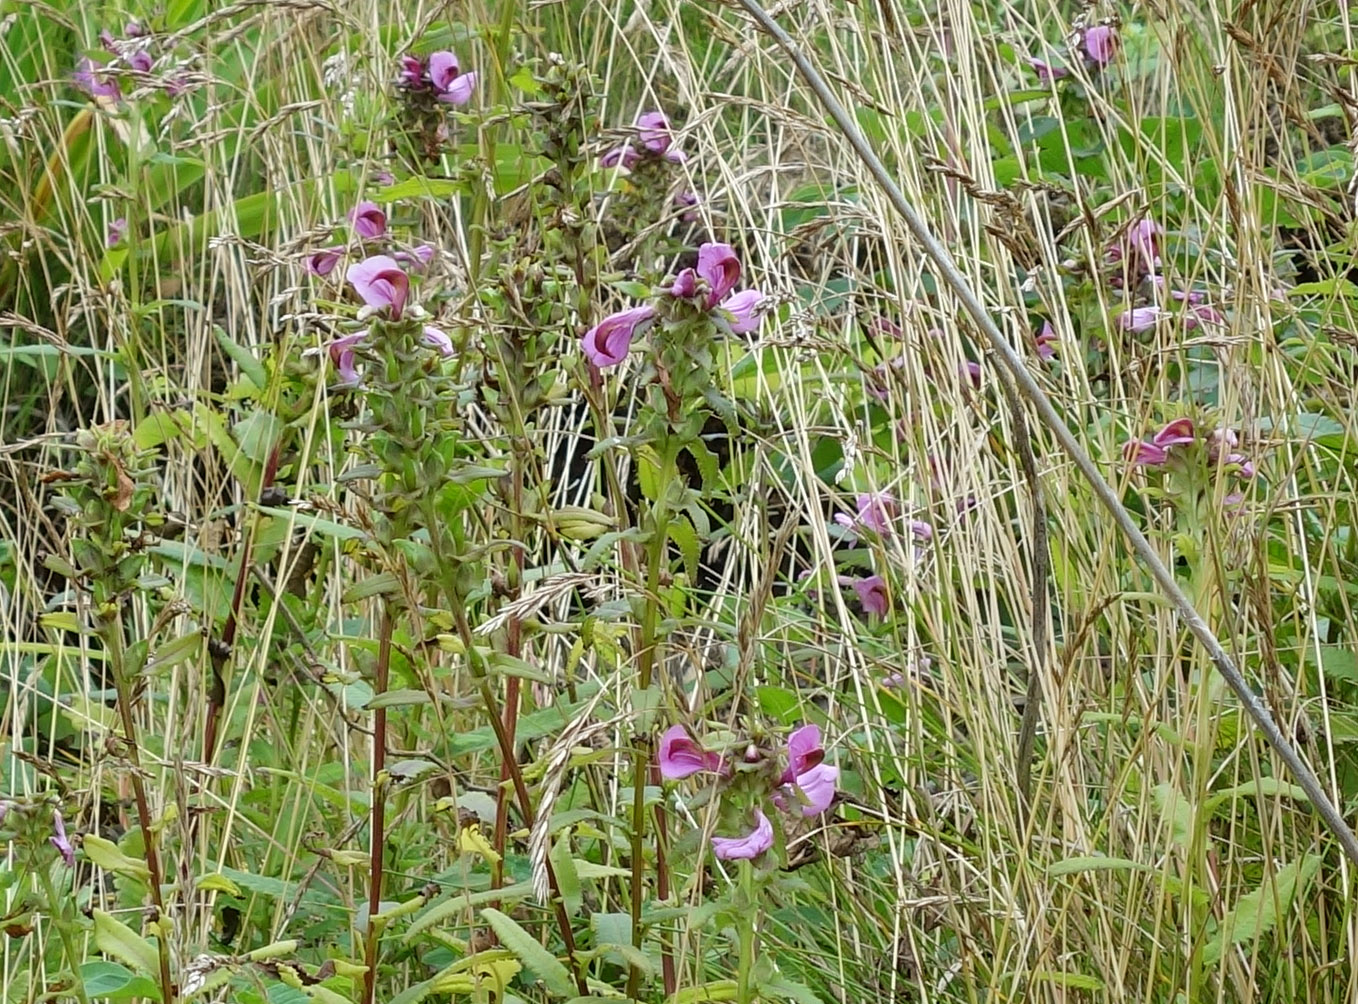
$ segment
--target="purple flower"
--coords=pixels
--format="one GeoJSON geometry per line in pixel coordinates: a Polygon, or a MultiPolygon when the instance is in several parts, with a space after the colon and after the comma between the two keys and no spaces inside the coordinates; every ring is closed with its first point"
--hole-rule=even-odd
{"type": "Polygon", "coordinates": [[[339,376],[336,386],[342,388],[357,386],[361,381],[361,375],[355,370],[356,346],[366,337],[367,332],[363,331],[336,339],[330,342],[327,348],[332,363],[335,367],[339,376]]]}
{"type": "Polygon", "coordinates": [[[720,772],[722,765],[721,757],[717,753],[706,751],[690,737],[684,726],[675,724],[662,735],[658,753],[658,764],[662,777],[669,780],[678,780],[699,772],[720,772]]]}
{"type": "Polygon", "coordinates": [[[583,352],[590,362],[601,369],[617,365],[626,357],[633,340],[648,328],[656,315],[656,307],[648,305],[629,309],[608,316],[588,331],[583,339],[583,352]]]}
{"type": "Polygon", "coordinates": [[[100,72],[102,68],[87,56],[79,62],[73,76],[76,86],[94,98],[107,98],[116,102],[122,97],[117,81],[100,72]]]}
{"type": "Polygon", "coordinates": [[[761,321],[761,316],[757,309],[762,299],[762,295],[758,290],[746,289],[732,295],[721,304],[718,311],[727,322],[733,334],[741,335],[757,330],[761,321]]]}
{"type": "Polygon", "coordinates": [[[1139,466],[1163,466],[1168,462],[1171,448],[1177,445],[1189,445],[1195,442],[1196,437],[1194,425],[1191,419],[1184,417],[1170,422],[1149,439],[1137,442],[1129,442],[1124,447],[1124,456],[1128,463],[1139,466]]]}
{"type": "Polygon", "coordinates": [[[308,256],[306,266],[310,273],[318,277],[326,277],[333,271],[343,256],[343,247],[337,246],[315,252],[308,256]]]}
{"type": "Polygon", "coordinates": [[[1210,305],[1192,306],[1184,316],[1184,324],[1186,329],[1193,330],[1201,324],[1221,325],[1225,324],[1225,318],[1220,312],[1210,305]]]}
{"type": "Polygon", "coordinates": [[[1054,66],[1041,59],[1033,57],[1027,57],[1027,63],[1034,70],[1040,82],[1048,82],[1067,77],[1070,71],[1066,67],[1054,66]]]}
{"type": "Polygon", "coordinates": [[[74,849],[68,838],[63,818],[59,810],[54,810],[54,834],[48,841],[59,851],[67,866],[73,868],[75,864],[74,849]]]}
{"type": "Polygon", "coordinates": [[[684,190],[675,195],[673,202],[676,209],[681,210],[681,221],[688,223],[697,222],[700,218],[700,213],[696,210],[701,201],[699,196],[691,190],[684,190]]]}
{"type": "Polygon", "coordinates": [[[771,823],[761,810],[756,809],[756,827],[743,837],[729,838],[713,836],[711,841],[715,857],[724,860],[749,860],[757,857],[773,846],[773,832],[771,823]]]}
{"type": "Polygon", "coordinates": [[[149,73],[153,65],[153,59],[149,51],[143,49],[139,49],[134,51],[127,56],[128,65],[134,70],[141,73],[149,73]]]}
{"type": "Polygon", "coordinates": [[[1049,321],[1044,320],[1041,328],[1035,338],[1036,350],[1039,357],[1045,361],[1051,361],[1057,354],[1057,347],[1060,341],[1058,336],[1049,321]]]}
{"type": "Polygon", "coordinates": [[[1152,272],[1161,265],[1158,249],[1158,238],[1161,231],[1155,222],[1147,218],[1143,218],[1130,227],[1126,235],[1127,246],[1132,257],[1140,259],[1141,267],[1148,272],[1152,272]]]}
{"type": "Polygon", "coordinates": [[[734,288],[738,282],[741,274],[741,265],[732,247],[723,243],[706,243],[700,246],[698,258],[697,273],[700,278],[706,281],[708,287],[707,308],[711,309],[724,299],[734,288]]]}
{"type": "Polygon", "coordinates": [[[106,236],[106,246],[111,248],[122,242],[126,234],[128,223],[126,218],[119,217],[109,225],[106,236]]]}
{"type": "Polygon", "coordinates": [[[1125,444],[1124,449],[1124,456],[1127,462],[1136,466],[1163,466],[1168,460],[1168,451],[1147,441],[1132,441],[1125,444]]]}
{"type": "Polygon", "coordinates": [[[960,375],[969,381],[974,388],[979,390],[982,384],[982,368],[979,362],[973,361],[966,361],[960,366],[959,371],[960,375]]]}
{"type": "Polygon", "coordinates": [[[629,170],[633,168],[640,159],[640,155],[634,150],[630,144],[626,144],[612,150],[603,155],[600,160],[601,167],[610,168],[621,166],[629,170]]]}
{"type": "Polygon", "coordinates": [[[418,245],[410,251],[399,250],[393,252],[392,257],[399,263],[406,264],[418,271],[422,271],[427,268],[437,253],[433,245],[425,243],[418,245]]]}
{"type": "Polygon", "coordinates": [[[398,74],[397,82],[398,86],[411,90],[422,90],[426,85],[426,65],[424,59],[407,54],[401,57],[401,68],[398,74]]]}
{"type": "Polygon", "coordinates": [[[874,575],[870,577],[850,580],[849,584],[855,592],[865,612],[879,616],[884,616],[889,612],[890,600],[888,589],[885,580],[879,575],[874,575]]]}
{"type": "Polygon", "coordinates": [[[824,751],[821,744],[821,732],[816,724],[807,724],[793,731],[788,737],[787,744],[788,766],[781,777],[781,783],[788,783],[820,764],[824,756],[824,751]]]}
{"type": "Polygon", "coordinates": [[[1157,321],[1166,314],[1157,306],[1134,308],[1123,313],[1119,319],[1120,326],[1124,329],[1136,333],[1142,333],[1155,327],[1157,321]]]}
{"type": "Polygon", "coordinates": [[[456,55],[448,51],[440,51],[431,54],[428,58],[428,79],[440,102],[459,106],[467,103],[472,95],[477,77],[475,72],[461,73],[456,55]]]}
{"type": "Polygon", "coordinates": [[[894,497],[887,493],[874,493],[859,493],[856,498],[857,516],[851,517],[842,513],[835,514],[834,521],[852,533],[862,529],[870,530],[882,536],[888,536],[891,532],[891,522],[898,513],[898,505],[894,497]]]}
{"type": "Polygon", "coordinates": [[[149,32],[141,23],[135,20],[125,22],[124,33],[127,38],[138,38],[147,36],[149,32]]]}
{"type": "Polygon", "coordinates": [[[1112,27],[1105,25],[1097,25],[1087,29],[1083,34],[1082,43],[1085,52],[1091,62],[1097,66],[1102,67],[1112,60],[1116,52],[1118,41],[1117,31],[1112,27]]]}
{"type": "Polygon", "coordinates": [[[1201,304],[1205,299],[1205,294],[1199,291],[1170,288],[1167,279],[1162,275],[1151,275],[1151,281],[1154,287],[1162,293],[1167,292],[1174,300],[1185,301],[1191,305],[1201,304]]]}
{"type": "Polygon", "coordinates": [[[409,278],[395,260],[385,255],[376,255],[349,266],[346,277],[365,304],[376,311],[389,309],[392,320],[400,320],[409,293],[409,278]]]}
{"type": "Polygon", "coordinates": [[[693,299],[697,293],[697,275],[694,269],[686,268],[679,273],[669,291],[670,295],[678,299],[693,299]]]}
{"type": "Polygon", "coordinates": [[[803,816],[811,816],[824,812],[833,803],[839,771],[838,767],[822,763],[797,776],[794,786],[803,816]]]}
{"type": "Polygon", "coordinates": [[[1190,418],[1183,417],[1172,421],[1155,433],[1151,441],[1156,446],[1167,449],[1175,445],[1190,445],[1196,440],[1194,424],[1190,418]]]}
{"type": "Polygon", "coordinates": [[[379,239],[386,234],[386,215],[376,203],[369,201],[362,201],[349,213],[349,219],[357,236],[365,240],[379,239]]]}
{"type": "Polygon", "coordinates": [[[455,353],[450,336],[437,327],[427,325],[423,327],[420,341],[425,345],[435,349],[445,358],[451,358],[455,353]]]}
{"type": "Polygon", "coordinates": [[[665,115],[660,111],[645,113],[639,116],[636,123],[641,144],[648,152],[675,163],[682,163],[686,158],[684,153],[673,147],[673,137],[669,123],[665,115]]]}

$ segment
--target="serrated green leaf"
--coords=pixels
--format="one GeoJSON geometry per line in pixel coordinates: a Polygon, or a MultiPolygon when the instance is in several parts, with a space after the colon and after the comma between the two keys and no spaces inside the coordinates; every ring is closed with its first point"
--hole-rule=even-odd
{"type": "Polygon", "coordinates": [[[1240,898],[1235,905],[1222,919],[1218,932],[1203,949],[1203,963],[1213,965],[1219,961],[1227,948],[1253,940],[1273,928],[1281,916],[1288,912],[1297,893],[1306,886],[1319,868],[1322,860],[1321,855],[1307,855],[1286,865],[1258,888],[1240,898]]]}
{"type": "Polygon", "coordinates": [[[701,546],[695,529],[686,516],[680,516],[671,520],[668,525],[668,533],[671,540],[678,544],[683,560],[686,573],[691,583],[698,581],[701,546]]]}
{"type": "Polygon", "coordinates": [[[552,846],[549,856],[563,902],[568,914],[573,915],[581,910],[583,903],[581,881],[571,854],[569,830],[564,830],[552,846]]]}
{"type": "Polygon", "coordinates": [[[569,971],[561,961],[549,952],[511,917],[493,908],[485,908],[481,912],[483,918],[496,934],[502,944],[519,958],[527,968],[533,971],[551,993],[564,997],[572,996],[576,991],[574,982],[569,971]]]}
{"type": "Polygon", "coordinates": [[[144,882],[149,880],[150,872],[144,861],[127,855],[114,843],[96,834],[88,834],[83,837],[82,846],[85,857],[101,869],[135,878],[144,882]]]}

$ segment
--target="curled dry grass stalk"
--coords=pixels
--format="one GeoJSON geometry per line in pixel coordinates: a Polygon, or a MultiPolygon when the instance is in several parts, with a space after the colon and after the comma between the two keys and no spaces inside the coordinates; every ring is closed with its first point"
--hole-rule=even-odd
{"type": "MultiPolygon", "coordinates": [[[[933,292],[922,255],[782,57],[729,8],[664,1],[646,5],[543,5],[522,10],[554,48],[601,70],[607,124],[657,105],[682,110],[683,141],[706,181],[705,224],[739,240],[749,273],[790,308],[731,379],[763,423],[734,445],[731,479],[741,498],[712,600],[674,653],[675,707],[696,715],[711,698],[704,675],[738,623],[733,689],[788,688],[835,723],[836,753],[861,781],[848,812],[796,838],[821,858],[769,915],[762,948],[825,999],[1175,999],[1205,938],[1184,898],[1193,811],[1213,813],[1213,852],[1201,896],[1216,924],[1249,893],[1276,904],[1274,930],[1231,942],[1214,963],[1221,999],[1351,1000],[1352,876],[1316,822],[1292,796],[1273,757],[1223,702],[1198,719],[1187,681],[1203,668],[1070,467],[1036,430],[1042,481],[1051,499],[1051,619],[1031,814],[1015,795],[1017,706],[1031,662],[1027,499],[1010,423],[983,357],[983,394],[951,377],[980,344],[948,299],[911,307],[933,292]],[[922,509],[974,496],[975,508],[943,518],[919,560],[900,544],[897,615],[884,635],[829,589],[807,609],[762,596],[764,587],[837,562],[831,517],[865,489],[887,490],[922,509]],[[908,350],[888,385],[886,409],[899,434],[873,436],[874,405],[860,388],[884,356],[857,332],[878,314],[904,325],[908,350]],[[1289,895],[1276,876],[1315,855],[1320,877],[1289,895]],[[785,525],[803,527],[804,551],[778,543],[785,525]],[[929,457],[944,458],[944,488],[932,494],[929,457]],[[1203,785],[1219,796],[1207,806],[1177,799],[1203,785]],[[918,671],[910,687],[884,689],[883,680],[918,671]],[[1206,747],[1214,768],[1202,779],[1193,758],[1206,747]]],[[[1206,346],[1222,420],[1267,441],[1274,479],[1246,503],[1269,534],[1219,542],[1241,573],[1239,595],[1209,600],[1236,653],[1328,782],[1344,792],[1332,678],[1314,668],[1353,636],[1344,583],[1352,503],[1349,386],[1279,346],[1272,334],[1293,304],[1271,302],[1280,264],[1274,191],[1304,202],[1317,182],[1300,171],[1315,87],[1354,88],[1352,65],[1316,59],[1315,39],[1353,38],[1344,10],[1237,14],[1212,1],[1123,14],[1126,55],[1145,71],[1120,77],[1116,94],[1089,87],[1091,114],[1076,123],[1056,100],[1008,99],[1022,70],[1015,57],[1072,29],[1069,10],[1039,3],[912,10],[893,4],[790,8],[781,15],[872,131],[907,194],[945,238],[966,275],[1025,346],[1032,305],[1014,277],[1022,267],[1057,332],[1107,340],[1106,372],[1065,364],[1042,377],[1091,452],[1117,470],[1123,441],[1150,427],[1182,387],[1169,365],[1206,346]],[[1167,327],[1148,344],[1115,337],[1116,301],[1071,303],[1057,273],[1070,255],[1096,270],[1117,230],[1138,215],[1175,220],[1181,239],[1202,248],[1183,284],[1223,276],[1228,327],[1193,341],[1167,327]],[[993,132],[1064,135],[1066,151],[1100,141],[1110,151],[1104,183],[1060,188],[995,162],[993,132]],[[1332,448],[1261,420],[1321,412],[1344,424],[1332,448]],[[1338,581],[1343,624],[1320,612],[1323,582],[1338,581]]],[[[45,350],[7,355],[1,520],[8,574],[1,617],[9,793],[48,788],[41,764],[68,756],[70,734],[106,730],[97,651],[43,615],[61,611],[41,559],[65,547],[37,474],[61,464],[60,439],[80,427],[186,409],[196,433],[167,440],[159,492],[184,517],[181,582],[222,592],[240,557],[240,535],[263,531],[203,414],[222,404],[233,368],[213,330],[258,353],[320,347],[325,336],[296,293],[299,255],[354,197],[326,180],[339,163],[381,163],[381,137],[354,132],[354,104],[387,87],[391,55],[446,16],[436,4],[239,4],[186,20],[210,101],[173,154],[195,162],[199,180],[132,205],[132,225],[174,233],[173,222],[217,212],[209,227],[157,243],[155,300],[137,283],[107,283],[88,248],[119,214],[97,190],[106,148],[164,126],[70,114],[68,36],[93,39],[97,15],[49,4],[42,33],[21,17],[2,39],[11,91],[5,133],[45,153],[40,170],[10,170],[0,197],[5,235],[42,247],[46,273],[11,273],[27,292],[0,323],[45,350]],[[250,237],[242,209],[268,213],[270,230],[250,237]],[[241,192],[267,191],[267,210],[242,206],[241,192]]],[[[257,944],[298,935],[299,906],[319,889],[336,928],[367,898],[364,872],[311,854],[348,845],[365,818],[367,719],[347,704],[357,692],[314,685],[364,657],[364,621],[343,598],[355,575],[338,542],[325,541],[310,596],[329,632],[301,638],[276,589],[262,589],[241,634],[214,762],[197,760],[208,712],[208,647],[174,668],[140,707],[144,767],[186,884],[214,874],[284,877],[242,891],[257,944]]],[[[344,445],[319,435],[329,399],[319,386],[290,495],[336,486],[315,504],[346,510],[344,445]]],[[[576,737],[617,754],[586,775],[598,811],[624,817],[631,793],[621,784],[634,724],[624,716],[576,737]]],[[[417,842],[450,868],[453,828],[428,792],[392,803],[391,840],[417,842]]],[[[475,719],[466,688],[393,742],[426,752],[475,719]]],[[[213,893],[183,897],[177,949],[217,945],[224,917],[213,893]]],[[[127,806],[103,804],[105,753],[84,751],[73,787],[89,794],[85,820],[125,829],[127,806]]],[[[718,940],[699,926],[679,931],[680,986],[706,981],[718,940]]],[[[37,988],[45,979],[41,928],[31,950],[7,944],[0,983],[37,988]]],[[[480,753],[443,766],[465,791],[495,784],[497,761],[480,753]]],[[[625,708],[630,672],[597,660],[575,669],[625,708]]],[[[287,533],[276,542],[275,585],[311,556],[287,533]]],[[[428,202],[426,230],[463,239],[458,208],[428,202]]],[[[541,746],[553,795],[569,747],[541,746]]],[[[621,593],[621,581],[597,573],[585,588],[600,599],[621,593]]],[[[1333,298],[1330,323],[1353,330],[1352,299],[1333,298]]],[[[565,643],[540,650],[553,674],[571,659],[565,643]]],[[[467,23],[497,24],[498,9],[471,4],[467,23]]],[[[706,894],[697,880],[676,893],[696,909],[706,894]]]]}

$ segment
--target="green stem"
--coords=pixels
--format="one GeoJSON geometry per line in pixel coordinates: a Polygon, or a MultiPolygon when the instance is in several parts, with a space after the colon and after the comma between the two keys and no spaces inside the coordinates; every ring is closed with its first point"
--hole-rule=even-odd
{"type": "Polygon", "coordinates": [[[67,962],[72,972],[73,992],[81,1004],[88,1004],[88,1000],[78,966],[80,956],[77,954],[64,910],[61,917],[56,916],[58,899],[55,888],[51,880],[50,868],[35,868],[47,899],[48,912],[52,922],[57,928],[67,962]]]}
{"type": "MultiPolygon", "coordinates": [[[[364,1001],[369,1004],[375,1003],[378,944],[378,928],[373,918],[380,912],[384,862],[385,794],[387,786],[382,775],[385,769],[386,737],[386,707],[379,707],[374,714],[374,734],[372,758],[372,776],[373,782],[370,833],[370,879],[368,919],[365,940],[364,1001]]],[[[379,636],[379,652],[375,672],[374,695],[379,696],[387,691],[392,639],[394,623],[390,605],[384,604],[379,636]]]]}
{"type": "Polygon", "coordinates": [[[753,893],[753,867],[750,861],[741,859],[737,908],[739,944],[738,982],[736,1000],[738,1004],[751,1004],[753,987],[751,978],[754,966],[756,919],[755,899],[753,893]]]}
{"type": "MultiPolygon", "coordinates": [[[[113,677],[128,760],[131,767],[130,777],[142,837],[151,898],[157,914],[156,924],[169,924],[163,900],[161,867],[151,813],[142,776],[136,726],[133,711],[131,690],[126,676],[125,647],[121,620],[116,612],[101,621],[98,631],[105,645],[105,659],[113,677]]],[[[162,928],[157,938],[160,983],[163,1003],[172,1004],[177,998],[171,976],[168,939],[162,928]]]]}
{"type": "MultiPolygon", "coordinates": [[[[669,515],[668,498],[670,484],[676,473],[676,451],[669,436],[665,438],[661,451],[661,462],[657,480],[656,498],[650,513],[651,535],[647,550],[646,584],[641,625],[637,693],[644,693],[650,688],[657,657],[657,626],[660,604],[660,571],[666,560],[669,515]]],[[[633,759],[633,793],[631,847],[631,931],[633,947],[640,949],[642,944],[642,914],[645,864],[644,845],[646,825],[645,790],[651,755],[650,735],[642,735],[637,738],[633,759]]],[[[634,967],[629,971],[627,995],[636,1000],[640,982],[640,972],[634,967]]]]}

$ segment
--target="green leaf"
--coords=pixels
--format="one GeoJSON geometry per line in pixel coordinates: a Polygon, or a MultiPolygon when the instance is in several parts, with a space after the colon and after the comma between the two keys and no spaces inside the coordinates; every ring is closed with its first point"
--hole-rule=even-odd
{"type": "Polygon", "coordinates": [[[114,843],[96,834],[88,834],[83,838],[82,847],[85,857],[101,869],[132,877],[144,882],[148,881],[150,877],[149,869],[144,861],[128,856],[114,843]]]}
{"type": "Polygon", "coordinates": [[[105,911],[96,908],[92,911],[95,943],[101,952],[115,957],[133,967],[138,972],[147,976],[158,973],[159,961],[157,950],[151,943],[105,911]]]}
{"type": "Polygon", "coordinates": [[[581,880],[571,853],[569,829],[563,831],[552,847],[549,856],[564,905],[568,914],[574,915],[581,910],[583,903],[581,880]]]}
{"type": "Polygon", "coordinates": [[[156,672],[168,669],[190,658],[200,650],[203,644],[203,634],[198,630],[183,635],[163,645],[152,654],[145,667],[146,672],[156,672]]]}
{"type": "Polygon", "coordinates": [[[668,536],[679,545],[686,573],[691,583],[698,580],[701,546],[695,528],[686,516],[680,516],[668,522],[668,536]]]}
{"type": "Polygon", "coordinates": [[[735,980],[717,980],[679,990],[668,999],[671,1004],[699,1004],[706,1001],[730,1001],[736,998],[738,986],[735,980]]]}
{"type": "Polygon", "coordinates": [[[1223,918],[1217,934],[1208,942],[1203,951],[1203,963],[1214,966],[1229,947],[1253,940],[1273,928],[1281,915],[1288,911],[1298,891],[1306,886],[1319,868],[1322,860],[1321,855],[1307,855],[1283,867],[1269,881],[1267,877],[1259,888],[1241,897],[1233,908],[1223,918]]]}
{"type": "Polygon", "coordinates": [[[1254,779],[1230,788],[1215,792],[1208,798],[1205,807],[1209,817],[1224,805],[1231,805],[1243,799],[1252,799],[1259,796],[1270,797],[1286,797],[1302,802],[1308,802],[1308,797],[1304,789],[1297,785],[1288,783],[1277,778],[1265,776],[1254,779]]]}
{"type": "Polygon", "coordinates": [[[1154,787],[1153,794],[1161,818],[1169,817],[1171,824],[1171,836],[1177,846],[1185,849],[1190,846],[1193,829],[1193,821],[1194,811],[1191,802],[1170,783],[1162,782],[1154,787]]]}
{"type": "Polygon", "coordinates": [[[413,922],[404,937],[408,941],[424,930],[445,920],[456,916],[471,907],[498,900],[508,903],[524,900],[533,895],[532,882],[526,881],[512,884],[501,889],[487,889],[456,896],[430,904],[413,922]]]}
{"type": "Polygon", "coordinates": [[[409,689],[396,689],[376,696],[366,702],[365,709],[370,710],[393,707],[420,705],[431,703],[430,695],[425,690],[409,689]]]}
{"type": "Polygon", "coordinates": [[[765,714],[785,724],[789,724],[801,717],[801,699],[797,693],[787,688],[768,685],[756,686],[756,693],[760,708],[765,714]]]}
{"type": "Polygon", "coordinates": [[[797,1004],[823,1004],[820,998],[808,987],[803,984],[781,978],[773,978],[760,981],[758,985],[761,992],[761,997],[790,999],[797,1004]]]}
{"type": "Polygon", "coordinates": [[[1350,649],[1340,646],[1326,646],[1321,649],[1320,658],[1322,669],[1326,677],[1342,682],[1358,684],[1358,657],[1350,649]]]}
{"type": "Polygon", "coordinates": [[[491,652],[487,659],[486,663],[489,670],[497,674],[520,677],[544,684],[551,684],[553,680],[551,674],[539,667],[520,658],[512,656],[502,652],[491,652]]]}
{"type": "Polygon", "coordinates": [[[556,957],[550,953],[534,938],[509,916],[493,908],[486,908],[481,911],[483,918],[494,931],[501,943],[521,960],[525,966],[536,974],[550,992],[562,997],[569,997],[575,993],[575,984],[566,966],[556,957]]]}
{"type": "Polygon", "coordinates": [[[363,530],[316,516],[305,514],[292,509],[278,507],[256,506],[260,513],[285,520],[292,526],[306,529],[341,541],[367,539],[367,534],[363,530]]]}
{"type": "Polygon", "coordinates": [[[258,389],[263,390],[269,385],[267,370],[251,350],[239,344],[220,325],[214,325],[213,331],[217,341],[223,352],[238,366],[241,371],[258,389]]]}
{"type": "Polygon", "coordinates": [[[140,998],[161,999],[160,989],[152,980],[134,973],[121,964],[105,960],[99,960],[80,965],[79,977],[89,998],[101,998],[114,1001],[140,998]]]}
{"type": "Polygon", "coordinates": [[[1102,991],[1105,987],[1105,983],[1096,976],[1062,971],[1040,970],[1032,974],[1033,979],[1055,984],[1059,986],[1092,991],[1102,991]]]}

